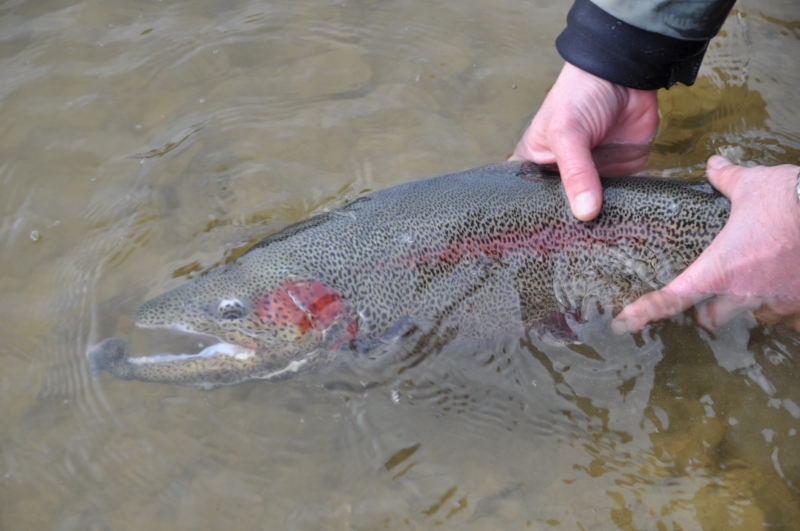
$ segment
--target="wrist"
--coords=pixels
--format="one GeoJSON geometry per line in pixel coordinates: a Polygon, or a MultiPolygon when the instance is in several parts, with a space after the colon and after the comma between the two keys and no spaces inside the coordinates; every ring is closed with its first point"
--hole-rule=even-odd
{"type": "Polygon", "coordinates": [[[639,90],[653,90],[669,87],[679,82],[688,85],[693,85],[709,40],[685,40],[642,29],[627,23],[609,14],[589,0],[576,0],[567,17],[568,26],[556,39],[556,47],[565,60],[594,75],[618,85],[639,90]]]}

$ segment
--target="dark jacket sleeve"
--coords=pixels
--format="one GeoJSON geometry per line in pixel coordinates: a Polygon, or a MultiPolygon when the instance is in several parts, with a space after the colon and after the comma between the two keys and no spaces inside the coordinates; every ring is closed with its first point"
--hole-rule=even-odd
{"type": "MultiPolygon", "coordinates": [[[[589,0],[576,0],[567,17],[568,26],[556,39],[556,47],[563,58],[570,63],[599,77],[620,85],[641,90],[652,90],[669,87],[679,82],[690,86],[694,83],[709,41],[719,30],[735,0],[716,0],[703,2],[706,10],[683,14],[681,34],[690,38],[680,38],[641,28],[608,13],[589,0]]],[[[665,6],[674,2],[651,2],[655,13],[675,16],[675,9],[670,12],[665,6]]]]}

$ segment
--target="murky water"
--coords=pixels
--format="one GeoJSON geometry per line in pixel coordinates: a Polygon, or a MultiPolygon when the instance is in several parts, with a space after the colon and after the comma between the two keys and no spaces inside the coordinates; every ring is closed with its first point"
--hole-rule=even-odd
{"type": "MultiPolygon", "coordinates": [[[[261,236],[370,190],[506,158],[562,65],[552,45],[571,2],[509,0],[498,2],[266,2],[89,0],[77,3],[9,0],[0,6],[0,454],[0,529],[433,529],[717,530],[800,529],[800,336],[779,326],[752,326],[744,320],[709,333],[685,316],[653,326],[638,336],[617,337],[597,329],[583,347],[554,347],[533,339],[433,356],[399,376],[392,369],[377,375],[380,385],[355,391],[318,375],[277,384],[251,384],[214,391],[91,378],[84,351],[103,336],[136,336],[127,317],[139,303],[240,252],[261,236]]],[[[701,175],[702,163],[713,151],[769,164],[800,161],[800,8],[793,0],[741,1],[713,44],[695,88],[676,87],[662,95],[663,126],[650,164],[654,171],[680,178],[701,175]]]]}

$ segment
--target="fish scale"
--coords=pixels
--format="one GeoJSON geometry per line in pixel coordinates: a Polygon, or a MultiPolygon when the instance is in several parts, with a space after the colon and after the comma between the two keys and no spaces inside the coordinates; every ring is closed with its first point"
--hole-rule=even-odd
{"type": "Polygon", "coordinates": [[[604,205],[598,219],[583,223],[572,216],[558,175],[532,163],[508,162],[396,186],[361,197],[342,207],[291,226],[259,242],[238,259],[142,304],[134,313],[134,323],[144,328],[168,328],[220,338],[221,343],[195,355],[129,357],[128,343],[112,337],[88,352],[95,371],[106,370],[117,377],[211,388],[255,379],[280,380],[398,342],[432,345],[455,340],[483,340],[532,332],[548,341],[559,343],[580,341],[580,327],[588,318],[615,312],[641,294],[662,287],[692,263],[724,226],[730,211],[730,202],[708,185],[647,178],[603,179],[604,205]]]}

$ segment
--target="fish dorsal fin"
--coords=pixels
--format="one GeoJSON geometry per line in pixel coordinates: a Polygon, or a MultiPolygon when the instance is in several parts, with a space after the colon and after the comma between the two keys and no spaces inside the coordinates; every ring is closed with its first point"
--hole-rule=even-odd
{"type": "Polygon", "coordinates": [[[246,254],[258,249],[266,247],[273,243],[279,242],[290,238],[307,230],[317,227],[333,218],[338,213],[347,212],[356,205],[371,200],[370,196],[363,196],[347,203],[347,204],[333,211],[323,213],[313,217],[289,226],[278,232],[266,237],[255,244],[244,253],[246,254]]]}
{"type": "Polygon", "coordinates": [[[560,182],[561,178],[558,171],[558,167],[554,164],[549,164],[545,165],[529,162],[523,162],[518,171],[517,176],[523,180],[545,182],[560,182]]]}

